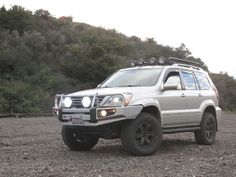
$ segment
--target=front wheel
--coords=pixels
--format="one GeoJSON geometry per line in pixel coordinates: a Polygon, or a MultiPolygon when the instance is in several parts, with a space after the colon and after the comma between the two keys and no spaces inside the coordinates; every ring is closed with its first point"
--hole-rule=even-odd
{"type": "Polygon", "coordinates": [[[82,133],[76,128],[68,126],[63,125],[62,128],[62,137],[65,144],[68,147],[72,150],[84,151],[88,151],[89,150],[96,145],[99,139],[99,138],[86,135],[82,133]]]}
{"type": "Polygon", "coordinates": [[[148,113],[143,112],[135,119],[129,122],[128,123],[122,130],[121,135],[121,140],[124,147],[130,154],[135,155],[150,155],[154,153],[160,145],[162,140],[162,135],[160,123],[158,119],[154,116],[148,113]]]}
{"type": "Polygon", "coordinates": [[[205,112],[203,115],[202,121],[200,126],[200,130],[195,131],[194,133],[196,142],[199,144],[208,145],[210,145],[214,143],[216,135],[216,130],[217,128],[215,116],[211,113],[205,112]]]}

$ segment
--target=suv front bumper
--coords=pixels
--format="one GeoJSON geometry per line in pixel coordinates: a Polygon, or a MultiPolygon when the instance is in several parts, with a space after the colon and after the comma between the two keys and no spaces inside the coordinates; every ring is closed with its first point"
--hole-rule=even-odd
{"type": "Polygon", "coordinates": [[[68,108],[64,108],[58,109],[54,108],[54,112],[55,112],[59,120],[63,122],[64,125],[83,126],[97,126],[127,119],[133,119],[137,117],[143,108],[143,106],[141,105],[136,105],[134,106],[118,107],[100,108],[102,107],[96,108],[84,109],[68,108]],[[101,116],[100,113],[104,110],[108,112],[112,109],[112,114],[110,115],[105,116],[101,116]]]}

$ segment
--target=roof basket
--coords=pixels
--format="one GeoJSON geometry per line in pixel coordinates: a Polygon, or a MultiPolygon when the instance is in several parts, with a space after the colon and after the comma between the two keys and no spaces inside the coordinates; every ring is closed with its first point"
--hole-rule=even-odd
{"type": "Polygon", "coordinates": [[[159,57],[157,60],[155,57],[150,57],[152,58],[146,59],[141,58],[137,60],[133,60],[131,63],[131,67],[136,66],[159,65],[174,65],[174,64],[185,67],[190,67],[198,69],[202,68],[202,65],[200,63],[191,61],[189,60],[176,58],[174,57],[169,57],[167,58],[163,57],[159,57]]]}
{"type": "Polygon", "coordinates": [[[166,61],[166,63],[173,65],[174,64],[183,64],[190,65],[198,67],[200,67],[201,69],[202,65],[200,63],[184,59],[181,59],[173,57],[169,57],[166,61]]]}

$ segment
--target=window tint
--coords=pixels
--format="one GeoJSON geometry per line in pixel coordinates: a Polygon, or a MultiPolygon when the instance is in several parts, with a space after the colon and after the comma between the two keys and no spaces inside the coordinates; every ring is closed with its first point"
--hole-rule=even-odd
{"type": "Polygon", "coordinates": [[[208,80],[205,74],[200,72],[195,72],[195,75],[198,82],[201,90],[209,90],[210,89],[210,85],[208,80]]]}
{"type": "Polygon", "coordinates": [[[193,74],[191,72],[183,71],[182,72],[183,82],[186,90],[196,90],[196,85],[193,74]]]}

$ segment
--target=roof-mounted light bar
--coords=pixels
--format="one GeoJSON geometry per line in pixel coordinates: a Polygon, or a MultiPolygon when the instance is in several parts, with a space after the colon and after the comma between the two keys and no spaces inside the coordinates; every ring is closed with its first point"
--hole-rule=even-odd
{"type": "Polygon", "coordinates": [[[139,58],[141,59],[131,61],[131,67],[137,66],[141,66],[156,65],[166,65],[181,64],[185,65],[198,67],[200,68],[203,66],[200,63],[191,61],[189,60],[176,58],[174,57],[170,57],[166,58],[164,57],[160,57],[157,59],[154,57],[152,57],[148,59],[139,58]]]}
{"type": "Polygon", "coordinates": [[[131,61],[131,64],[129,64],[133,67],[136,66],[140,66],[155,65],[164,65],[165,63],[165,58],[161,57],[157,59],[154,57],[150,57],[152,58],[146,59],[141,58],[136,60],[131,61]]]}

